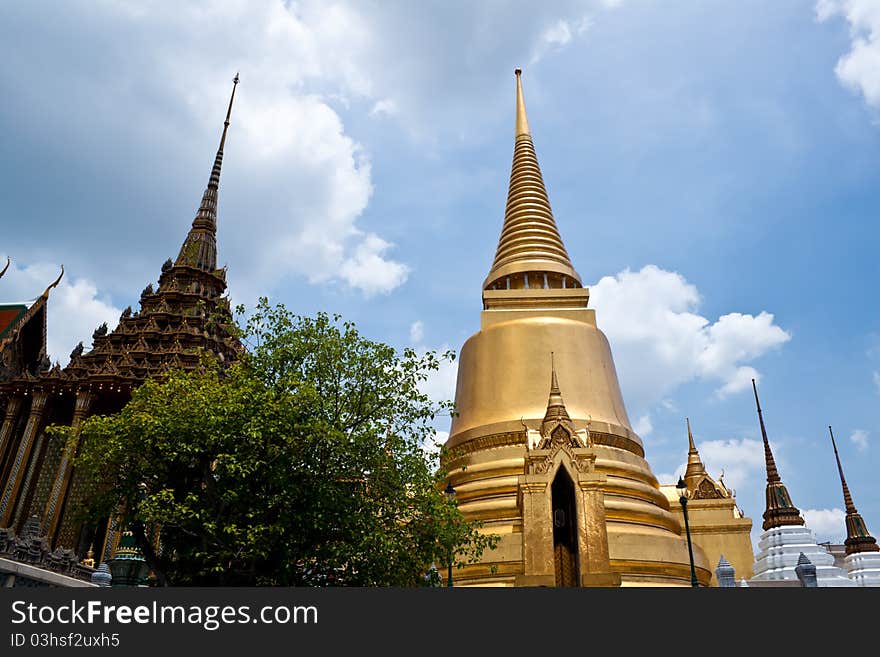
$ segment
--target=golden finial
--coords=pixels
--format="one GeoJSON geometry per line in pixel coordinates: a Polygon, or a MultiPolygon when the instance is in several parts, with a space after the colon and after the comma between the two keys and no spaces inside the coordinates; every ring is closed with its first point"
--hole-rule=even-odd
{"type": "Polygon", "coordinates": [[[555,368],[554,352],[551,351],[551,395],[554,394],[561,395],[558,382],[557,375],[555,368]]]}
{"type": "Polygon", "coordinates": [[[62,263],[61,267],[61,271],[57,279],[46,288],[41,297],[48,297],[50,290],[58,286],[64,274],[64,267],[62,263]]]}
{"type": "Polygon", "coordinates": [[[687,466],[684,478],[689,490],[694,490],[707,473],[695,445],[688,417],[686,418],[689,446],[687,466]]]}
{"type": "Polygon", "coordinates": [[[542,426],[550,422],[557,420],[570,420],[570,417],[565,407],[559,386],[555,366],[554,355],[551,351],[551,386],[546,413],[543,421],[542,426]]]}
{"type": "Polygon", "coordinates": [[[233,79],[233,88],[228,106],[227,114],[224,121],[224,127],[221,138],[219,150],[223,150],[228,128],[230,124],[231,113],[233,104],[236,87],[239,82],[239,73],[237,72],[233,79]]]}
{"type": "Polygon", "coordinates": [[[522,135],[530,136],[530,130],[527,117],[522,88],[521,77],[522,72],[520,68],[515,69],[516,83],[516,121],[515,136],[518,137],[522,135]]]}

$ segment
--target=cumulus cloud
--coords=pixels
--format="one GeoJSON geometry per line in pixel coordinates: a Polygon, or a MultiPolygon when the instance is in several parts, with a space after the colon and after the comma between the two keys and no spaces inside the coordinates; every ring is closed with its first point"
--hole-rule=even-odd
{"type": "Polygon", "coordinates": [[[369,113],[369,115],[374,117],[383,115],[390,116],[395,116],[398,112],[398,107],[396,102],[392,99],[385,98],[378,101],[374,104],[369,113]]]}
{"type": "MultiPolygon", "coordinates": [[[[335,106],[355,100],[387,114],[395,109],[385,94],[377,95],[368,56],[376,47],[376,37],[358,7],[339,3],[230,0],[220,3],[173,5],[149,0],[138,4],[114,2],[89,7],[87,22],[74,2],[53,9],[56,24],[70,24],[61,47],[76,53],[76,67],[42,67],[43,83],[35,91],[31,76],[15,78],[47,142],[63,134],[96,136],[89,145],[109,169],[113,157],[125,158],[115,168],[146,178],[155,190],[176,189],[181,171],[200,171],[207,178],[235,70],[242,71],[226,147],[219,207],[220,259],[229,265],[232,296],[246,302],[289,278],[304,278],[314,283],[335,282],[368,296],[393,290],[406,282],[408,268],[393,256],[393,243],[360,225],[373,192],[370,155],[347,130],[335,106]],[[66,108],[56,102],[63,94],[66,108]]],[[[169,233],[182,241],[187,217],[153,217],[151,240],[169,233]]],[[[195,186],[189,190],[195,205],[201,190],[195,186]]],[[[19,19],[28,24],[27,8],[21,7],[19,19]]]]}
{"type": "Polygon", "coordinates": [[[648,435],[653,431],[653,427],[650,415],[648,414],[644,414],[638,418],[633,427],[634,431],[643,438],[648,435]]]}
{"type": "Polygon", "coordinates": [[[392,245],[375,235],[370,234],[356,247],[352,256],[346,259],[341,263],[340,272],[341,277],[352,287],[361,290],[368,298],[378,293],[387,293],[400,286],[407,278],[410,270],[408,266],[385,258],[384,254],[392,245]]]}
{"type": "MultiPolygon", "coordinates": [[[[448,401],[454,400],[456,386],[458,365],[456,361],[443,360],[440,364],[439,369],[431,374],[427,381],[421,387],[422,392],[426,394],[435,402],[448,401]]],[[[435,350],[441,354],[449,350],[448,345],[444,344],[435,350]]],[[[424,346],[420,350],[425,351],[424,346]]]]}
{"type": "Polygon", "coordinates": [[[841,57],[836,64],[835,73],[842,84],[851,90],[862,95],[870,106],[880,109],[880,4],[874,0],[819,0],[815,7],[817,20],[824,21],[840,15],[847,20],[850,26],[851,41],[850,51],[841,57]]]}
{"type": "Polygon", "coordinates": [[[596,310],[598,323],[611,342],[617,367],[627,400],[639,414],[645,412],[682,384],[694,380],[710,381],[716,385],[715,394],[721,398],[747,389],[751,378],[759,378],[759,373],[749,363],[788,341],[792,335],[774,323],[774,315],[763,311],[757,315],[731,313],[723,315],[713,322],[697,313],[701,300],[698,289],[679,274],[648,265],[636,272],[626,270],[615,276],[607,276],[591,287],[591,304],[596,310]]]}
{"type": "Polygon", "coordinates": [[[410,342],[414,344],[421,344],[424,337],[424,325],[421,320],[417,320],[411,324],[410,328],[409,333],[410,342]]]}
{"type": "MultiPolygon", "coordinates": [[[[65,275],[58,286],[50,292],[47,322],[47,351],[52,361],[65,366],[69,359],[69,354],[75,345],[82,340],[86,347],[90,347],[89,338],[96,327],[105,322],[111,330],[116,326],[122,310],[113,306],[109,299],[99,293],[97,286],[91,280],[65,275]]],[[[59,269],[57,265],[43,263],[33,264],[19,268],[13,263],[0,283],[4,302],[25,301],[32,303],[58,275],[59,269]]],[[[5,263],[7,257],[0,255],[0,262],[5,263]]]]}
{"type": "Polygon", "coordinates": [[[801,511],[808,528],[812,530],[819,542],[842,543],[846,536],[845,517],[845,512],[838,508],[831,509],[806,509],[801,511]]]}
{"type": "Polygon", "coordinates": [[[855,429],[848,439],[854,443],[860,451],[866,451],[869,446],[869,432],[862,429],[855,429]]]}
{"type": "Polygon", "coordinates": [[[531,60],[532,64],[536,63],[548,53],[568,45],[572,39],[585,33],[593,25],[593,20],[588,16],[584,16],[576,21],[558,19],[544,29],[539,36],[534,48],[531,60]]]}
{"type": "MultiPolygon", "coordinates": [[[[457,379],[458,364],[457,360],[441,359],[438,370],[431,373],[427,380],[421,384],[420,390],[423,394],[427,394],[434,402],[454,401],[457,379]]],[[[437,347],[429,347],[424,344],[424,323],[419,319],[411,324],[409,333],[410,341],[413,347],[420,355],[432,350],[441,355],[451,350],[447,342],[437,347]]],[[[446,419],[441,419],[440,422],[446,422],[446,419]]]]}
{"type": "Polygon", "coordinates": [[[764,477],[765,467],[763,445],[761,441],[749,439],[731,439],[727,440],[711,440],[698,443],[698,449],[708,472],[717,477],[723,472],[724,482],[729,488],[740,489],[759,481],[764,477]]]}

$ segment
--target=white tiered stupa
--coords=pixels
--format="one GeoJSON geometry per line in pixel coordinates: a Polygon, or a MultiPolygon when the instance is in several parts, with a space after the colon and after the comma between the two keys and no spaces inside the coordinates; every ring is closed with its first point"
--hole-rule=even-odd
{"type": "Polygon", "coordinates": [[[829,430],[842,487],[846,511],[846,519],[847,537],[845,541],[846,555],[844,561],[849,578],[860,586],[880,586],[880,549],[875,538],[869,533],[865,523],[855,506],[844,476],[831,425],[829,430]]]}
{"type": "Polygon", "coordinates": [[[753,386],[764,446],[767,474],[766,503],[763,526],[764,531],[759,540],[759,548],[751,581],[780,580],[798,580],[796,569],[800,553],[804,554],[816,568],[817,583],[819,587],[847,587],[856,586],[855,582],[847,577],[847,573],[841,568],[834,566],[834,557],[817,542],[811,530],[805,526],[805,522],[799,511],[792,502],[788,492],[778,473],[767,436],[754,379],[753,386]]]}

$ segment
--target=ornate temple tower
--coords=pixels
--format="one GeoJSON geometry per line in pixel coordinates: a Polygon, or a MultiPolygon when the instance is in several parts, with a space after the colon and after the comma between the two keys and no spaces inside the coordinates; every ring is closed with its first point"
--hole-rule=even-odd
{"type": "MultiPolygon", "coordinates": [[[[588,308],[589,294],[571,263],[554,220],[531,137],[522,93],[521,72],[517,69],[515,146],[504,223],[492,268],[483,283],[481,329],[462,346],[457,380],[456,407],[444,460],[464,515],[484,522],[484,531],[501,535],[500,546],[484,555],[484,562],[462,568],[455,579],[457,585],[690,585],[690,561],[682,530],[647,463],[642,443],[630,426],[607,339],[597,326],[595,312],[588,308]],[[548,375],[551,379],[550,403],[546,403],[548,375]]],[[[707,585],[712,573],[699,547],[694,554],[700,583],[707,585]]]]}
{"type": "MultiPolygon", "coordinates": [[[[732,567],[739,577],[751,578],[754,559],[750,535],[752,521],[744,515],[736,503],[735,491],[728,489],[721,476],[716,480],[709,475],[696,448],[688,417],[686,419],[689,449],[686,469],[683,479],[687,487],[688,509],[690,529],[694,543],[702,548],[710,564],[724,563],[725,568],[732,567]]],[[[661,485],[661,490],[667,496],[671,509],[680,522],[684,523],[679,491],[674,484],[661,485]]],[[[720,585],[717,574],[713,574],[711,583],[714,587],[720,585]]]]}
{"type": "Polygon", "coordinates": [[[842,488],[846,511],[846,516],[845,520],[847,532],[845,543],[846,556],[844,562],[849,577],[858,584],[862,586],[880,586],[880,549],[875,538],[870,534],[862,517],[857,510],[854,503],[845,479],[832,429],[829,424],[829,431],[842,488]]]}
{"type": "Polygon", "coordinates": [[[767,478],[766,491],[766,506],[763,516],[763,532],[760,537],[754,568],[752,582],[771,580],[799,580],[797,569],[801,555],[805,557],[815,566],[818,587],[845,587],[854,585],[843,570],[834,565],[834,557],[817,543],[812,531],[807,527],[799,510],[794,504],[779,474],[769,443],[754,379],[752,379],[754,393],[764,448],[767,478]]]}
{"type": "MultiPolygon", "coordinates": [[[[167,259],[162,266],[157,288],[151,282],[141,293],[139,310],[124,309],[115,330],[101,324],[93,334],[93,349],[86,351],[81,341],[71,354],[69,363],[63,370],[58,364],[50,368],[45,355],[45,320],[38,327],[42,329],[41,353],[45,360],[38,369],[20,368],[7,377],[0,372],[0,409],[6,409],[0,434],[0,555],[82,577],[91,571],[78,563],[92,548],[98,562],[112,559],[121,536],[113,517],[92,525],[83,525],[72,511],[93,485],[72,467],[77,445],[66,446],[44,431],[49,424],[64,424],[77,428],[89,415],[117,413],[130,399],[132,390],[149,378],[159,378],[172,369],[196,369],[205,351],[228,363],[236,358],[241,348],[232,331],[232,317],[226,290],[226,270],[216,265],[217,200],[224,149],[238,78],[236,74],[218,149],[196,216],[175,260],[167,259]]],[[[0,340],[0,356],[5,356],[13,347],[0,340]]],[[[41,298],[43,309],[50,287],[41,298]]]]}

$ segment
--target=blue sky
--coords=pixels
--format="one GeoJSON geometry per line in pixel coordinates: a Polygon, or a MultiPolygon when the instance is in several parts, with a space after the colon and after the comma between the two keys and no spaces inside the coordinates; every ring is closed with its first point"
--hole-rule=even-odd
{"type": "MultiPolygon", "coordinates": [[[[0,255],[14,258],[0,297],[12,301],[37,296],[64,263],[68,274],[50,303],[49,347],[60,361],[103,320],[113,324],[181,243],[207,181],[234,72],[241,72],[220,191],[219,258],[228,265],[232,301],[249,304],[261,293],[301,313],[340,312],[369,336],[400,346],[457,349],[479,327],[480,285],[492,261],[503,216],[513,143],[514,67],[521,66],[533,138],[560,231],[612,347],[630,417],[643,439],[649,463],[661,479],[672,479],[686,458],[686,414],[711,473],[721,472],[758,529],[763,508],[763,463],[749,378],[757,376],[767,426],[783,479],[820,539],[843,539],[842,498],[826,429],[832,423],[855,501],[874,533],[880,532],[880,498],[874,474],[880,462],[880,322],[876,302],[880,150],[880,1],[860,0],[700,2],[633,0],[530,2],[298,2],[23,2],[5,7],[0,27],[3,153],[0,163],[0,255]]],[[[452,397],[455,373],[451,366],[430,383],[433,395],[452,397]]]]}

